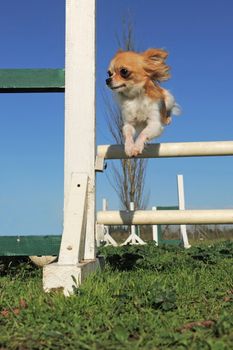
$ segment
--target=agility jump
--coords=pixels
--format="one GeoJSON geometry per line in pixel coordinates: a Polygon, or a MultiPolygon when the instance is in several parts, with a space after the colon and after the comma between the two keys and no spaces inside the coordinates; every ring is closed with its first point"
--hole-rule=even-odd
{"type": "MultiPolygon", "coordinates": [[[[64,294],[68,295],[73,292],[74,281],[80,284],[87,274],[96,269],[99,265],[96,255],[95,246],[95,234],[96,224],[197,224],[210,223],[233,224],[233,209],[217,210],[188,210],[163,212],[157,211],[103,212],[97,213],[97,222],[95,210],[95,170],[103,170],[104,159],[121,159],[127,157],[122,145],[98,146],[96,159],[95,132],[95,0],[66,0],[66,54],[65,77],[65,160],[64,171],[65,175],[64,198],[64,226],[58,262],[44,267],[43,279],[44,289],[47,291],[59,288],[64,289],[64,294]]],[[[233,141],[174,143],[148,145],[140,157],[150,158],[165,157],[210,156],[226,156],[233,155],[233,141]]]]}

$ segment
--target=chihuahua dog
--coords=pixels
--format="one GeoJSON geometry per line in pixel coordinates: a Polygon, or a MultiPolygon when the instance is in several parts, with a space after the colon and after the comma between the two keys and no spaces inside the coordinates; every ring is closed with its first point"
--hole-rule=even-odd
{"type": "Polygon", "coordinates": [[[159,86],[159,82],[165,81],[170,77],[169,70],[170,67],[165,63],[168,54],[165,50],[152,48],[142,53],[138,53],[131,51],[119,51],[111,61],[108,72],[109,77],[106,81],[107,86],[116,92],[122,113],[123,123],[123,133],[125,141],[125,152],[128,157],[132,157],[141,154],[146,143],[152,139],[161,135],[166,125],[170,124],[172,114],[176,115],[180,114],[180,109],[171,93],[165,89],[159,86]]]}

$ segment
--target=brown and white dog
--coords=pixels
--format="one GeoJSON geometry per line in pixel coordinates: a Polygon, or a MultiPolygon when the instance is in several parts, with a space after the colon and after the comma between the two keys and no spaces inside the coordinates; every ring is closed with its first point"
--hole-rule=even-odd
{"type": "Polygon", "coordinates": [[[141,53],[137,53],[132,51],[120,51],[115,55],[110,64],[108,72],[109,77],[106,81],[107,86],[117,93],[118,100],[121,107],[123,122],[123,133],[125,140],[125,151],[128,157],[136,156],[142,153],[145,143],[154,138],[160,136],[164,129],[164,126],[170,124],[171,120],[171,114],[177,115],[180,113],[180,109],[173,96],[169,91],[159,86],[159,82],[167,80],[170,76],[169,71],[169,67],[165,62],[168,54],[165,50],[153,48],[141,53]]]}

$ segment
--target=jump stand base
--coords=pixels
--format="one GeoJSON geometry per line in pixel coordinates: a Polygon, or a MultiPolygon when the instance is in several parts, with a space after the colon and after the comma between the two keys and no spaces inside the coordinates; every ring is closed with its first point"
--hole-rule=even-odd
{"type": "Polygon", "coordinates": [[[62,291],[65,296],[73,295],[76,287],[77,288],[90,273],[95,271],[99,268],[101,263],[98,258],[94,260],[85,260],[85,262],[80,263],[76,265],[62,265],[58,263],[55,263],[48,265],[43,268],[43,288],[45,292],[58,291],[62,291]]]}

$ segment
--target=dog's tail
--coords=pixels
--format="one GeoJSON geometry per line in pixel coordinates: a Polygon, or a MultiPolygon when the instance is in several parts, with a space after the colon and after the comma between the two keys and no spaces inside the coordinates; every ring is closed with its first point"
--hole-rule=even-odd
{"type": "Polygon", "coordinates": [[[165,105],[166,105],[166,108],[169,114],[178,115],[182,114],[181,113],[181,107],[177,104],[173,95],[167,90],[163,89],[165,105]]]}
{"type": "Polygon", "coordinates": [[[180,105],[175,102],[171,110],[171,114],[178,116],[182,113],[182,109],[181,109],[180,105]]]}

